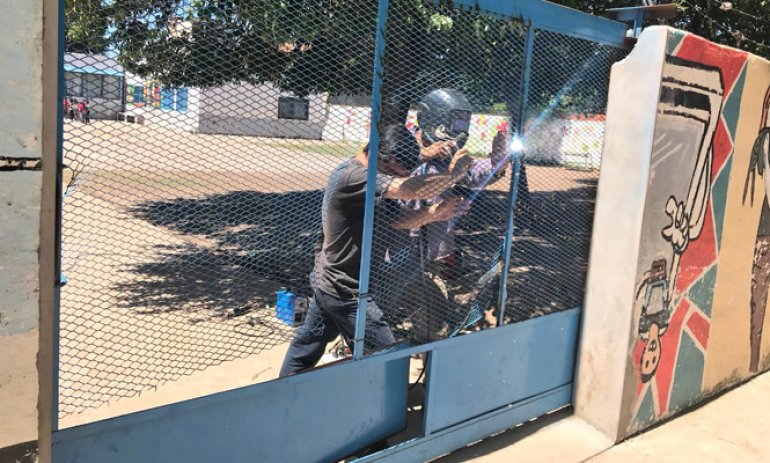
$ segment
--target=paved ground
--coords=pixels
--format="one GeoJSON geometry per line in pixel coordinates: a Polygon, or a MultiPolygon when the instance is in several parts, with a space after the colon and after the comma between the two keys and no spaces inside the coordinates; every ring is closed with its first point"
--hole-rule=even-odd
{"type": "Polygon", "coordinates": [[[765,374],[729,392],[691,412],[635,437],[589,460],[592,463],[622,462],[626,463],[647,462],[665,463],[670,462],[770,462],[770,439],[765,435],[770,426],[770,374],[765,374]]]}
{"type": "Polygon", "coordinates": [[[716,398],[702,406],[606,450],[610,443],[599,433],[581,420],[568,416],[572,411],[562,411],[519,427],[460,450],[435,461],[439,463],[484,462],[532,462],[575,463],[579,462],[600,463],[668,463],[691,462],[707,463],[738,462],[770,462],[770,441],[764,434],[770,427],[770,374],[765,374],[716,398]]]}
{"type": "MultiPolygon", "coordinates": [[[[38,340],[37,329],[27,333],[11,336],[0,336],[0,449],[9,446],[37,439],[37,381],[36,358],[38,347],[38,340]]],[[[0,453],[0,462],[4,461],[0,453]]]]}

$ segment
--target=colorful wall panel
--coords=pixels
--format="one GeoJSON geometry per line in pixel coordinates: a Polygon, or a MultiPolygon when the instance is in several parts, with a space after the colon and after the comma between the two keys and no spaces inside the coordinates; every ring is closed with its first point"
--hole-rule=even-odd
{"type": "Polygon", "coordinates": [[[659,87],[638,255],[629,361],[624,397],[628,397],[625,434],[636,432],[770,366],[770,341],[762,335],[770,317],[765,317],[770,285],[770,223],[768,155],[770,151],[770,118],[767,111],[770,100],[770,63],[744,52],[714,44],[696,36],[669,28],[659,87]]]}

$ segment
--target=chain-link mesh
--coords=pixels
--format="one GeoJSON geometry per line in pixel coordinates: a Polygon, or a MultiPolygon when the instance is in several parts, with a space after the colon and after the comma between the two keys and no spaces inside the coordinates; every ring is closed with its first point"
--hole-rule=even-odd
{"type": "MultiPolygon", "coordinates": [[[[265,352],[284,353],[317,284],[332,292],[316,259],[323,220],[352,204],[352,216],[363,212],[360,185],[350,180],[351,156],[359,156],[369,137],[377,3],[367,0],[332,2],[313,0],[139,0],[130,2],[66,2],[64,173],[62,265],[67,282],[61,293],[60,372],[60,414],[67,415],[139,393],[223,362],[244,357],[277,373],[278,365],[265,365],[265,352]],[[334,205],[324,191],[342,186],[358,188],[354,199],[334,205]]],[[[417,344],[495,325],[512,180],[509,148],[522,102],[527,26],[520,22],[428,0],[390,0],[383,65],[381,152],[393,154],[387,144],[405,133],[414,152],[411,161],[381,157],[381,172],[410,178],[392,182],[377,203],[371,264],[370,295],[384,316],[381,331],[370,330],[369,351],[398,343],[417,344]]],[[[508,283],[507,322],[581,304],[609,68],[617,56],[612,48],[537,30],[523,135],[527,148],[516,215],[517,228],[508,283]]],[[[327,338],[328,319],[311,316],[301,329],[304,335],[327,338]]],[[[324,257],[334,253],[334,245],[326,235],[324,257]]]]}
{"type": "MultiPolygon", "coordinates": [[[[488,12],[463,10],[429,1],[396,1],[390,3],[383,77],[383,124],[404,122],[415,132],[422,147],[419,164],[411,170],[412,178],[453,177],[455,185],[427,189],[408,198],[383,200],[377,205],[373,244],[371,293],[393,332],[395,341],[416,344],[450,337],[465,329],[491,325],[495,321],[491,311],[497,304],[512,170],[507,155],[507,144],[519,110],[526,28],[521,22],[490,16],[488,12]],[[456,173],[457,162],[464,152],[470,159],[467,172],[456,173]]],[[[377,349],[376,340],[372,339],[366,347],[377,349]]]]}
{"type": "Polygon", "coordinates": [[[583,301],[594,207],[601,157],[610,66],[625,55],[620,49],[548,31],[536,30],[533,49],[531,76],[523,129],[526,145],[520,178],[516,216],[516,230],[511,257],[511,268],[507,283],[506,322],[513,322],[582,305],[583,301]]]}
{"type": "Polygon", "coordinates": [[[62,232],[62,264],[67,283],[61,291],[60,374],[60,411],[63,416],[106,404],[115,398],[133,396],[163,383],[232,359],[254,356],[272,349],[284,349],[294,332],[294,312],[276,314],[276,293],[284,286],[296,298],[310,295],[309,280],[321,223],[321,198],[330,171],[344,158],[360,151],[368,137],[377,2],[144,0],[129,2],[66,2],[64,166],[65,185],[62,232]]]}

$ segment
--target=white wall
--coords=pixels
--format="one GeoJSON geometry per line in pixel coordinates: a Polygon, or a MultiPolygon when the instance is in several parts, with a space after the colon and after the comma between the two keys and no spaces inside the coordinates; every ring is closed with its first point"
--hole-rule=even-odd
{"type": "MultiPolygon", "coordinates": [[[[126,103],[125,112],[131,115],[144,117],[144,125],[152,125],[170,129],[192,132],[198,131],[199,127],[201,90],[195,88],[188,88],[187,111],[180,111],[157,108],[147,104],[137,105],[133,103],[126,103]]],[[[143,86],[145,82],[142,78],[128,73],[126,79],[127,86],[143,86]]]]}
{"type": "Polygon", "coordinates": [[[624,397],[631,338],[637,264],[641,238],[642,224],[650,171],[650,160],[667,36],[667,28],[651,27],[644,31],[632,53],[612,68],[609,91],[606,134],[601,171],[598,187],[579,351],[574,402],[575,412],[614,441],[624,437],[622,428],[629,420],[621,416],[628,400],[624,397]]]}
{"type": "Polygon", "coordinates": [[[327,115],[326,95],[309,95],[308,121],[283,119],[278,119],[278,97],[294,95],[281,91],[272,85],[227,84],[222,86],[203,90],[201,96],[199,132],[204,133],[244,135],[266,137],[320,139],[327,115]]]}
{"type": "MultiPolygon", "coordinates": [[[[0,448],[37,439],[37,417],[38,381],[36,372],[37,334],[40,301],[38,251],[40,243],[40,214],[42,175],[41,170],[0,170],[0,324],[0,448]]],[[[29,165],[34,165],[41,159],[43,150],[43,0],[15,2],[0,15],[0,57],[3,61],[0,74],[0,156],[31,159],[29,165]]]]}

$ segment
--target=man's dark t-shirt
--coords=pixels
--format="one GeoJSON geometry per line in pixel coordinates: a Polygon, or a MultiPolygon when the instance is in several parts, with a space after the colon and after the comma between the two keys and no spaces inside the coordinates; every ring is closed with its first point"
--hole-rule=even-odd
{"type": "MultiPolygon", "coordinates": [[[[367,168],[358,161],[352,158],[343,162],[332,171],[324,195],[322,210],[323,232],[324,239],[322,250],[319,256],[315,271],[318,290],[329,295],[342,299],[354,299],[358,296],[363,224],[365,204],[367,168]]],[[[393,178],[377,173],[376,196],[380,197],[384,194],[393,178]]]]}

